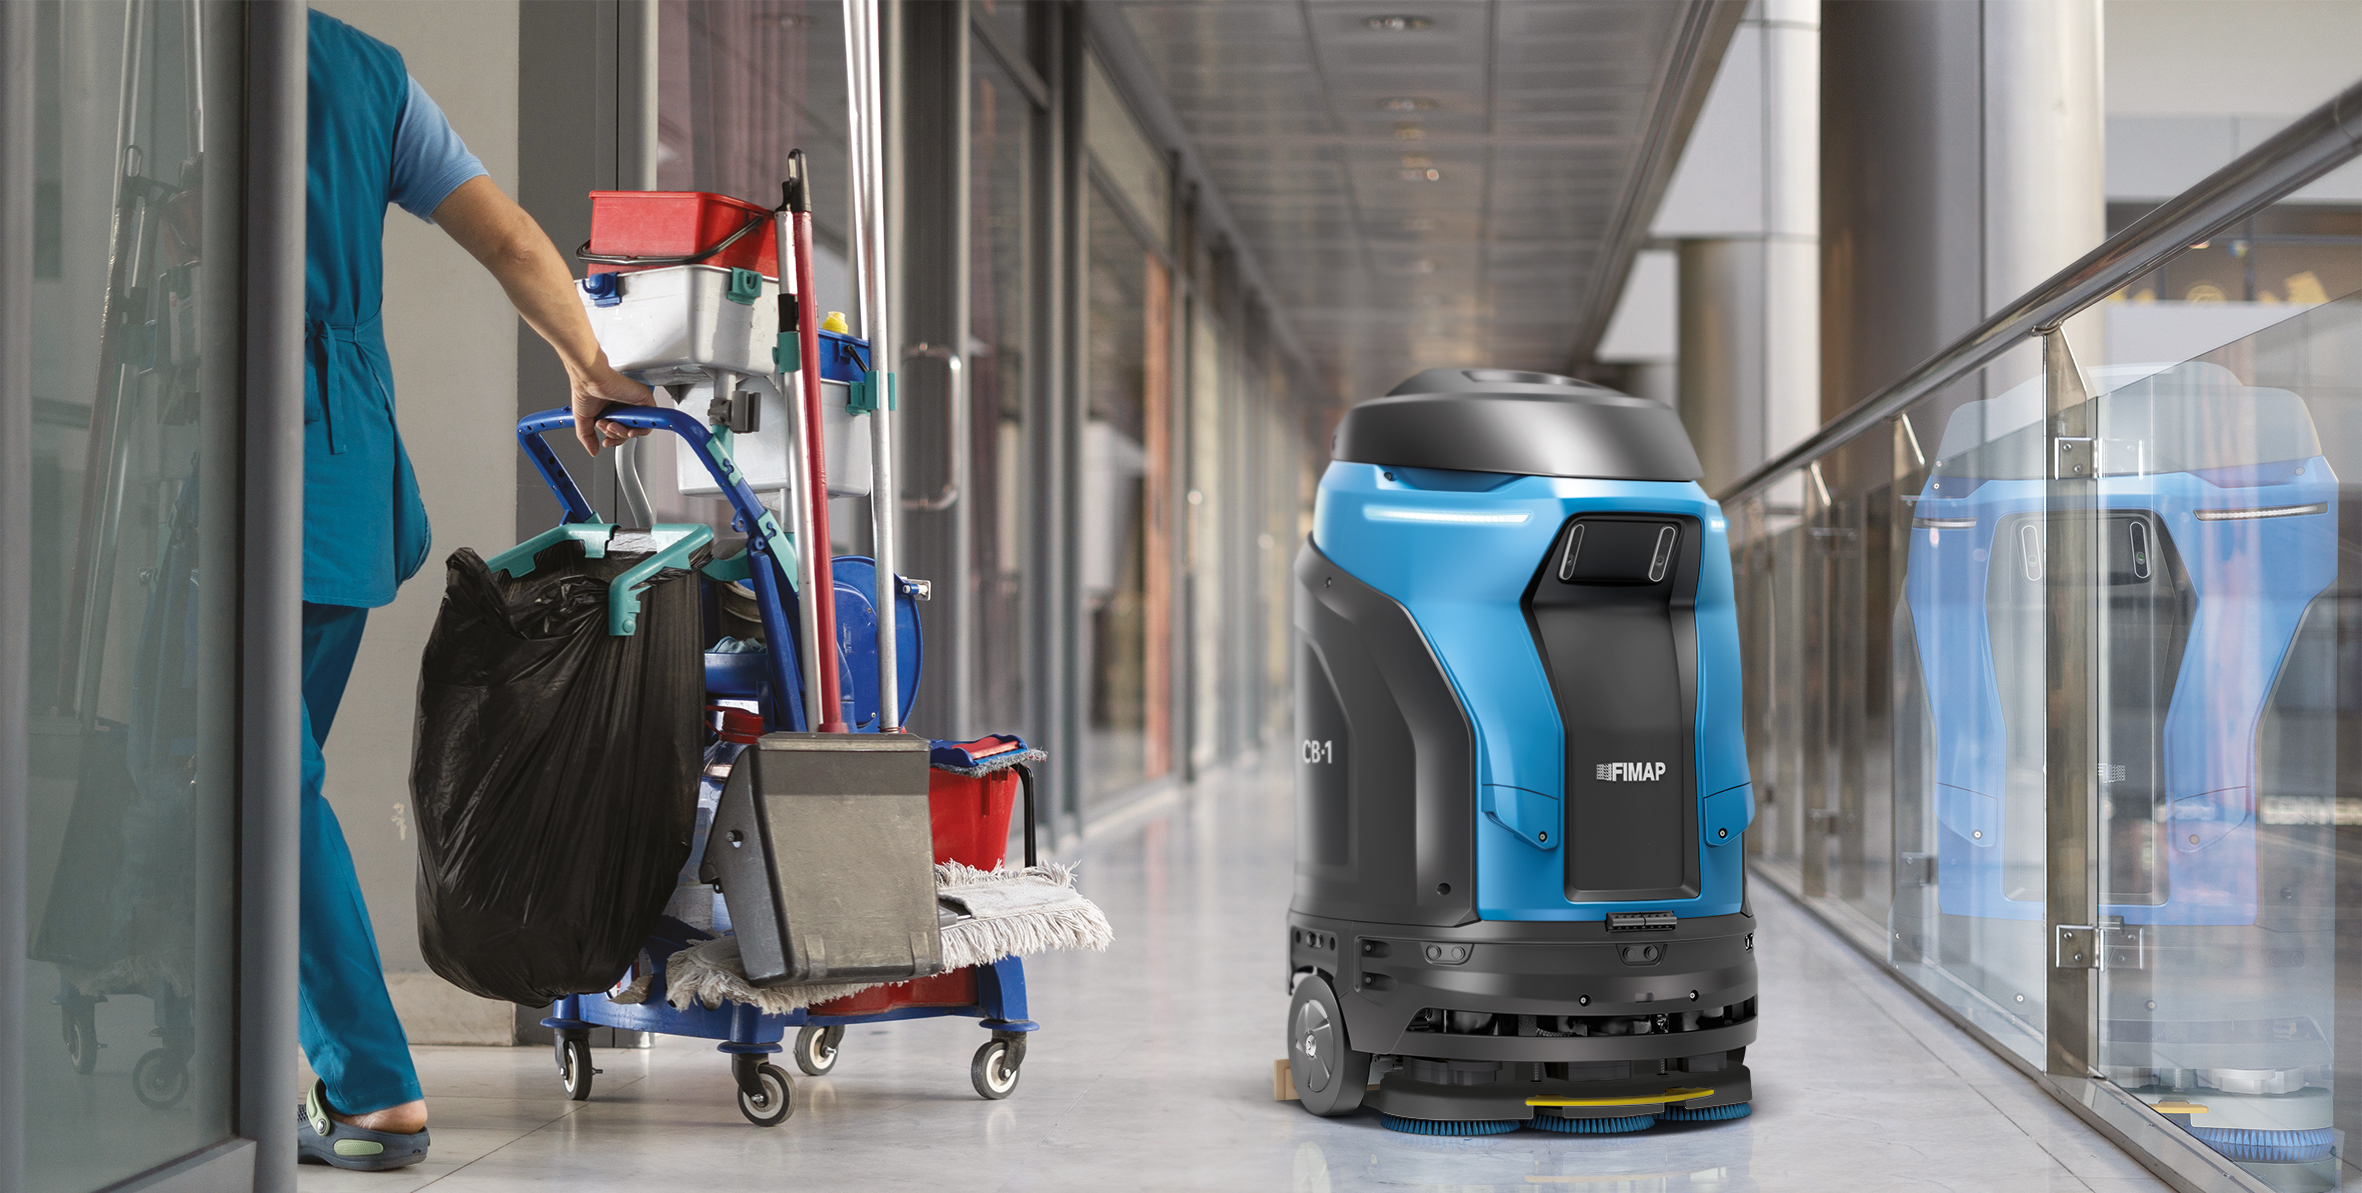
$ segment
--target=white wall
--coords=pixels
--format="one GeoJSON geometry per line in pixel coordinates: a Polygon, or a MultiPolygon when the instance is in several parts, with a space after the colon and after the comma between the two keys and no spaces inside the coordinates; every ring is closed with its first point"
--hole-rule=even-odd
{"type": "MultiPolygon", "coordinates": [[[[415,1042],[463,1042],[500,1035],[512,1020],[507,1004],[482,1004],[427,973],[417,945],[414,899],[415,849],[407,790],[419,656],[437,612],[444,583],[443,559],[463,545],[488,553],[513,544],[515,511],[517,319],[495,281],[440,230],[395,208],[387,219],[384,322],[394,369],[398,417],[435,531],[430,559],[392,605],[372,613],[359,659],[329,743],[327,791],[353,850],[397,1003],[415,1042]]],[[[517,179],[519,10],[516,0],[316,0],[313,6],[391,44],[503,189],[514,193],[517,179]]]]}
{"type": "MultiPolygon", "coordinates": [[[[2362,78],[2362,0],[2107,0],[2105,26],[2108,194],[2115,199],[2163,199],[2181,191],[2362,78]]],[[[2299,200],[2362,202],[2362,164],[2352,164],[2299,191],[2299,200]]]]}

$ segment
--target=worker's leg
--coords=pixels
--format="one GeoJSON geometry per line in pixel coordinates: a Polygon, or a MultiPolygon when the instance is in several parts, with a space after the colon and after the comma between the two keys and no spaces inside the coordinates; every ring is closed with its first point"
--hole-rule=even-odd
{"type": "Polygon", "coordinates": [[[321,751],[351,671],[366,618],[366,609],[306,604],[304,608],[304,711],[300,928],[300,1041],[313,1070],[324,1080],[329,1105],[346,1115],[361,1114],[422,1099],[405,1034],[390,1002],[374,935],[347,844],[333,810],[322,794],[325,768],[321,751]]]}

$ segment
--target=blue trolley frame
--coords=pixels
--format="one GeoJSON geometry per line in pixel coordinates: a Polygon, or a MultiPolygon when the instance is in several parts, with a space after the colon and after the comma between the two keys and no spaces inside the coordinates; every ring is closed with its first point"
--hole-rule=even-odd
{"type": "MultiPolygon", "coordinates": [[[[589,1028],[605,1027],[718,1041],[717,1050],[732,1057],[734,1078],[743,1094],[762,1097],[758,1074],[764,1056],[782,1051],[786,1031],[948,1016],[973,1018],[1012,1048],[1011,1070],[1022,1060],[1024,1036],[1039,1029],[1028,1016],[1025,969],[1017,956],[975,968],[978,1001],[964,1006],[904,1007],[867,1015],[815,1015],[806,1007],[784,1014],[767,1014],[748,1003],[678,1009],[664,999],[665,958],[651,955],[657,971],[647,1002],[616,1004],[602,994],[569,995],[559,1000],[541,1024],[554,1030],[562,1072],[569,1042],[585,1042],[589,1028]]],[[[652,407],[604,412],[599,420],[631,428],[671,431],[688,441],[696,456],[720,484],[734,513],[733,528],[748,537],[743,563],[756,595],[767,644],[765,723],[792,731],[805,731],[800,668],[795,651],[794,549],[733,462],[727,430],[711,430],[687,412],[652,407]]],[[[518,441],[558,499],[566,524],[601,521],[543,435],[575,424],[570,409],[558,408],[531,415],[517,423],[518,441]]],[[[1033,819],[1035,814],[1032,775],[1019,767],[1024,797],[1026,865],[1035,865],[1033,819]]],[[[899,619],[889,609],[878,615],[891,626],[899,619]]],[[[737,558],[717,566],[732,571],[737,558]]]]}

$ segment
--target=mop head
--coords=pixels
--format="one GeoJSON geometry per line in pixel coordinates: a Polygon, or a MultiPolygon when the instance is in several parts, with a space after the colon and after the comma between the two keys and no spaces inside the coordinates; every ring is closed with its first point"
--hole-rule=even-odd
{"type": "Polygon", "coordinates": [[[1537,1114],[1529,1123],[1535,1128],[1563,1133],[1582,1134],[1607,1134],[1632,1132],[1647,1129],[1655,1124],[1655,1117],[1649,1115],[1607,1118],[1569,1118],[1537,1114]]]}
{"type": "MultiPolygon", "coordinates": [[[[1010,956],[1028,956],[1057,949],[1106,950],[1113,941],[1112,929],[1101,910],[1075,890],[1072,867],[1056,864],[988,871],[952,863],[935,866],[939,906],[961,917],[940,929],[945,970],[987,965],[1010,956]]],[[[678,1009],[699,1005],[712,1009],[728,1003],[750,1004],[766,1014],[782,1014],[888,983],[822,983],[756,987],[747,980],[735,935],[696,944],[673,955],[666,966],[666,998],[678,1009]]]]}
{"type": "Polygon", "coordinates": [[[1664,1121],[1724,1121],[1747,1117],[1751,1112],[1751,1104],[1745,1102],[1700,1108],[1667,1107],[1658,1117],[1664,1121]]]}
{"type": "Polygon", "coordinates": [[[1444,1121],[1412,1119],[1388,1114],[1382,1116],[1382,1125],[1390,1130],[1412,1134],[1442,1136],[1484,1136],[1514,1132],[1521,1124],[1513,1120],[1444,1121]]]}

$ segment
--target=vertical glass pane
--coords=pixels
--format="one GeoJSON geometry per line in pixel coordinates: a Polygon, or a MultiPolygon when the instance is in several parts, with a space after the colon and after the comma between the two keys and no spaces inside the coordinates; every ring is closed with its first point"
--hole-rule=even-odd
{"type": "Polygon", "coordinates": [[[1024,631],[1030,490],[1024,406],[1030,378],[1028,358],[1033,164],[1030,139],[1036,112],[1029,97],[1011,82],[995,58],[980,49],[972,56],[970,241],[971,275],[968,369],[973,440],[967,516],[973,519],[979,635],[976,706],[1009,717],[1024,707],[1029,642],[1024,631]]]}
{"type": "Polygon", "coordinates": [[[242,15],[229,5],[39,3],[37,7],[38,248],[33,286],[34,516],[28,906],[31,959],[27,991],[26,1171],[33,1190],[83,1190],[108,1185],[228,1137],[233,1084],[235,625],[239,388],[237,337],[242,15]]]}
{"type": "Polygon", "coordinates": [[[1220,748],[1222,729],[1222,655],[1225,587],[1222,566],[1224,494],[1222,462],[1226,447],[1222,434],[1225,385],[1222,344],[1210,304],[1201,292],[1190,322],[1188,374],[1189,464],[1188,489],[1182,509],[1189,580],[1192,711],[1190,719],[1193,767],[1212,766],[1220,748]]]}
{"type": "Polygon", "coordinates": [[[1101,798],[1169,770],[1171,592],[1168,523],[1170,388],[1167,354],[1170,284],[1164,265],[1142,245],[1102,191],[1089,190],[1085,424],[1082,429],[1082,472],[1078,485],[1084,659],[1088,688],[1083,718],[1088,752],[1086,798],[1101,798]]]}
{"type": "MultiPolygon", "coordinates": [[[[814,280],[818,310],[854,312],[855,302],[848,262],[849,168],[842,4],[832,0],[657,0],[657,117],[653,153],[656,190],[715,192],[768,207],[778,204],[790,150],[803,149],[813,182],[814,280]]],[[[712,493],[712,482],[678,442],[670,448],[639,447],[634,454],[656,519],[729,525],[731,516],[719,498],[683,495],[681,488],[712,493]]],[[[855,497],[830,502],[831,536],[838,551],[867,553],[868,500],[855,497]]],[[[693,393],[683,408],[702,416],[706,398],[693,393]]],[[[857,420],[852,441],[866,445],[866,425],[857,420]]],[[[742,445],[742,462],[764,452],[742,445]]],[[[766,500],[783,504],[784,496],[766,493],[766,500]]],[[[847,319],[859,331],[857,313],[847,319]]]]}
{"type": "Polygon", "coordinates": [[[973,0],[971,11],[976,18],[991,29],[1001,46],[1022,60],[1030,51],[1032,10],[1034,6],[1029,0],[973,0]]]}
{"type": "MultiPolygon", "coordinates": [[[[2338,751],[2360,708],[2353,601],[2362,584],[2353,548],[2349,485],[2362,474],[2362,300],[2351,297],[2323,304],[2180,365],[2128,364],[2093,370],[2105,534],[2100,867],[2106,915],[2100,1053],[2105,1074],[2276,1189],[2335,1187],[2335,1083],[2341,965],[2356,959],[2339,947],[2341,884],[2354,881],[2354,804],[2338,751]]],[[[2335,253],[2310,263],[2332,271],[2335,253]]]]}
{"type": "Polygon", "coordinates": [[[1907,525],[1901,593],[1886,613],[1894,642],[1891,664],[1895,871],[1889,916],[1891,957],[1905,972],[2018,1054],[2040,1064],[2045,1020],[2046,663],[2045,594],[2049,576],[2042,384],[2037,378],[1985,399],[1982,378],[1971,378],[1913,406],[1903,449],[1913,454],[1894,517],[1907,525]]]}

